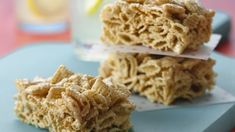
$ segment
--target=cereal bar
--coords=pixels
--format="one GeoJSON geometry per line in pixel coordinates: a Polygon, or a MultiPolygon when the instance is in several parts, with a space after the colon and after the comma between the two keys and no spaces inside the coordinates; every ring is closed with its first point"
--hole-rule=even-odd
{"type": "Polygon", "coordinates": [[[143,45],[151,48],[160,50],[165,51],[172,51],[179,54],[183,53],[186,50],[197,50],[205,42],[209,41],[211,33],[211,27],[212,19],[215,13],[211,10],[204,9],[199,3],[194,0],[117,0],[115,3],[105,6],[101,13],[101,17],[103,24],[103,32],[101,36],[101,40],[106,44],[111,45],[121,44],[126,45],[143,45]]]}
{"type": "Polygon", "coordinates": [[[106,84],[101,77],[97,77],[97,78],[86,75],[75,74],[67,69],[63,66],[60,66],[52,77],[47,79],[40,78],[36,78],[32,80],[22,79],[24,80],[17,80],[16,84],[18,91],[15,104],[15,112],[19,119],[25,123],[35,125],[36,127],[45,128],[52,132],[103,132],[126,131],[131,127],[129,116],[135,107],[128,99],[130,93],[127,89],[119,87],[115,87],[111,84],[106,84]]]}
{"type": "Polygon", "coordinates": [[[162,103],[166,105],[172,104],[176,99],[184,98],[189,100],[195,97],[201,96],[212,89],[215,83],[214,79],[216,74],[214,73],[213,68],[215,61],[211,59],[207,60],[202,60],[182,58],[162,56],[158,55],[141,54],[123,53],[114,53],[109,56],[107,60],[103,62],[101,66],[100,71],[101,76],[107,78],[111,78],[116,85],[125,85],[127,89],[131,90],[134,93],[138,93],[139,95],[147,97],[150,101],[162,103]]]}

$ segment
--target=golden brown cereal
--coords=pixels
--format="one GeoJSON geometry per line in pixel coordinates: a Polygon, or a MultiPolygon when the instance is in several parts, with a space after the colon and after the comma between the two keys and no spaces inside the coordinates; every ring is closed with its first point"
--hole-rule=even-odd
{"type": "Polygon", "coordinates": [[[151,102],[159,102],[168,105],[172,103],[179,98],[191,99],[195,97],[204,95],[206,91],[210,91],[215,83],[214,81],[215,75],[213,68],[215,61],[211,59],[207,60],[188,59],[184,58],[171,57],[155,55],[140,54],[122,53],[115,53],[110,55],[106,61],[101,65],[100,72],[101,76],[107,78],[111,78],[116,85],[124,85],[130,90],[134,93],[137,93],[148,98],[151,102]]]}
{"type": "Polygon", "coordinates": [[[52,132],[84,132],[91,131],[98,132],[121,131],[127,131],[131,127],[130,120],[130,114],[135,108],[133,104],[129,102],[128,97],[130,94],[129,90],[121,87],[115,87],[114,85],[106,84],[101,77],[94,78],[90,76],[77,74],[70,71],[63,66],[60,66],[52,78],[47,79],[37,78],[33,80],[17,80],[16,84],[17,84],[18,93],[16,97],[16,101],[15,110],[16,114],[20,120],[28,124],[31,124],[41,128],[48,128],[52,132]]]}
{"type": "Polygon", "coordinates": [[[101,14],[101,18],[103,22],[103,32],[101,36],[101,39],[104,43],[112,45],[112,44],[137,45],[144,45],[148,47],[165,51],[172,51],[180,54],[187,50],[196,50],[205,42],[209,41],[211,33],[211,28],[212,18],[214,15],[213,11],[202,8],[196,1],[192,0],[118,0],[113,4],[111,4],[104,7],[101,14]]]}

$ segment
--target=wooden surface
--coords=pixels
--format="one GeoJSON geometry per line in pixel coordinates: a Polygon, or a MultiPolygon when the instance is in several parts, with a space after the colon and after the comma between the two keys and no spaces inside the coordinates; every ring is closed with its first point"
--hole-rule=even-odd
{"type": "MultiPolygon", "coordinates": [[[[23,45],[30,44],[34,42],[52,41],[56,40],[57,41],[69,42],[70,40],[70,34],[69,30],[63,33],[50,35],[33,35],[20,31],[17,27],[17,22],[15,16],[14,5],[15,0],[0,0],[0,56],[6,55],[6,54],[23,45]]],[[[235,22],[235,7],[234,9],[235,1],[233,0],[202,0],[202,2],[206,7],[218,10],[227,12],[231,17],[232,19],[232,23],[234,26],[235,22]]],[[[235,27],[233,26],[232,33],[230,39],[227,41],[221,44],[217,47],[217,51],[230,56],[234,56],[235,58],[235,27]]]]}

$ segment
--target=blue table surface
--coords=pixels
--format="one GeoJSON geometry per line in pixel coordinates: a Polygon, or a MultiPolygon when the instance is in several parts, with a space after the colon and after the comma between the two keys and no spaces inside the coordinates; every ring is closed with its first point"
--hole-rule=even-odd
{"type": "MultiPolygon", "coordinates": [[[[9,55],[1,59],[0,60],[0,86],[1,90],[0,93],[0,128],[6,132],[23,132],[32,131],[36,132],[47,131],[45,130],[36,128],[32,126],[24,124],[18,121],[13,111],[14,105],[13,97],[16,93],[16,89],[14,83],[15,79],[22,78],[32,78],[36,76],[48,77],[52,75],[56,68],[61,64],[63,64],[72,70],[76,72],[84,73],[92,75],[96,75],[98,74],[97,70],[100,64],[96,62],[89,62],[83,61],[76,57],[73,52],[73,47],[70,45],[51,43],[42,44],[24,47],[9,55]]],[[[134,112],[132,115],[133,131],[138,132],[193,132],[208,131],[219,132],[228,131],[235,126],[234,104],[230,104],[210,105],[211,106],[191,107],[179,108],[146,112],[134,112]]],[[[217,61],[215,68],[218,74],[217,80],[217,84],[231,93],[235,96],[235,59],[230,58],[220,55],[217,53],[213,53],[212,58],[216,59],[217,61]]]]}

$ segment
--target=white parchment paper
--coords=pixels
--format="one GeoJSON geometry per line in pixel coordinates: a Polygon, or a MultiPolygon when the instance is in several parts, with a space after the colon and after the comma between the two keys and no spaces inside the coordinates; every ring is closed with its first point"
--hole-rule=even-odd
{"type": "Polygon", "coordinates": [[[157,103],[153,103],[149,101],[144,97],[143,97],[136,95],[132,95],[130,98],[130,100],[136,104],[136,111],[140,111],[139,112],[143,111],[147,111],[165,109],[179,108],[186,107],[193,107],[205,105],[212,105],[226,103],[235,103],[235,98],[234,96],[223,89],[218,87],[219,86],[215,86],[215,88],[209,93],[201,97],[194,98],[193,100],[189,101],[185,100],[181,100],[177,102],[176,101],[173,105],[167,106],[165,106],[161,104],[157,103]]]}
{"type": "Polygon", "coordinates": [[[221,38],[221,35],[215,34],[214,33],[211,37],[209,42],[202,46],[201,46],[199,50],[195,51],[186,51],[182,54],[178,54],[170,51],[162,51],[150,48],[143,46],[132,46],[122,45],[108,46],[104,45],[99,42],[88,42],[93,45],[90,50],[88,54],[92,54],[94,58],[95,53],[97,55],[98,55],[110,53],[115,52],[134,53],[144,53],[160,55],[172,56],[179,57],[190,58],[207,60],[210,56],[212,52],[218,44],[221,38]]]}

